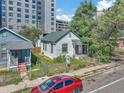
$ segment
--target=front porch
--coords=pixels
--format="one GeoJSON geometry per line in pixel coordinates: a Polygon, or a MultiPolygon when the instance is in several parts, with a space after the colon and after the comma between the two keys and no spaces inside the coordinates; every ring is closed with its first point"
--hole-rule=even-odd
{"type": "Polygon", "coordinates": [[[20,64],[25,64],[27,66],[31,66],[31,50],[29,49],[25,50],[27,49],[23,50],[10,50],[10,51],[9,55],[10,53],[8,60],[9,58],[8,63],[9,61],[8,67],[9,65],[9,69],[17,69],[20,64]]]}
{"type": "Polygon", "coordinates": [[[73,44],[75,55],[76,56],[87,56],[88,52],[88,44],[87,43],[83,43],[78,40],[73,40],[73,44]]]}
{"type": "Polygon", "coordinates": [[[17,70],[17,69],[20,64],[24,64],[28,67],[32,66],[31,65],[31,49],[26,49],[22,50],[8,50],[0,51],[0,70],[17,70]]]}

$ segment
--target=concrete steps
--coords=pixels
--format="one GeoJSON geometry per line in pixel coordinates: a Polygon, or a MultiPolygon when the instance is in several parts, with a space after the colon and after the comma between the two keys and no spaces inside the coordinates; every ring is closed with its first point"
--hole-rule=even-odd
{"type": "Polygon", "coordinates": [[[26,66],[23,62],[22,64],[19,64],[18,69],[18,70],[20,73],[25,72],[27,72],[26,66]]]}
{"type": "Polygon", "coordinates": [[[29,79],[28,75],[27,74],[27,69],[25,63],[21,63],[23,64],[19,64],[18,69],[18,70],[23,81],[28,81],[29,79]]]}

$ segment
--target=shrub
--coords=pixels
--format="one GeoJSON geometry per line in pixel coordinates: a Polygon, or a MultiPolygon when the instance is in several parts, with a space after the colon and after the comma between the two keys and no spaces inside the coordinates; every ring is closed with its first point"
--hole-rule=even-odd
{"type": "Polygon", "coordinates": [[[66,61],[65,58],[65,56],[60,56],[58,57],[53,59],[53,62],[56,63],[62,63],[66,61]]]}

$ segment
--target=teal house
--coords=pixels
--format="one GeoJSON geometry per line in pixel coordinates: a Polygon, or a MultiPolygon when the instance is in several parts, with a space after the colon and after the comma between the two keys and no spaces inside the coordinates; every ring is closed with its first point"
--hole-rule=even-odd
{"type": "Polygon", "coordinates": [[[30,67],[31,63],[31,50],[33,47],[33,45],[31,41],[18,34],[11,30],[7,28],[1,28],[0,31],[0,70],[3,69],[5,70],[16,69],[18,68],[19,64],[23,64],[22,63],[26,65],[29,65],[30,67]]]}

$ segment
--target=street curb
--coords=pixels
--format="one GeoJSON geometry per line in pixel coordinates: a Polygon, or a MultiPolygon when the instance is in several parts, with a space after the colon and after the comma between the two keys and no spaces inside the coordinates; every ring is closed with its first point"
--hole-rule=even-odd
{"type": "MultiPolygon", "coordinates": [[[[78,77],[83,80],[83,79],[87,79],[91,77],[93,77],[97,75],[101,74],[107,71],[116,67],[122,66],[122,63],[118,63],[114,64],[110,66],[105,67],[98,69],[94,70],[84,73],[81,75],[73,75],[77,77],[78,77]]],[[[124,64],[123,63],[123,65],[124,65],[124,64]]]]}

